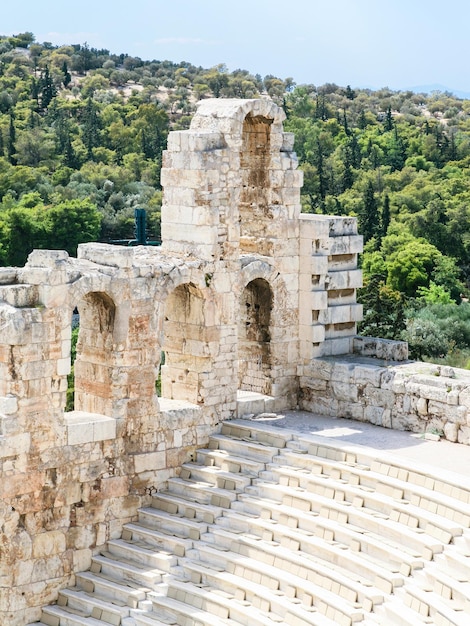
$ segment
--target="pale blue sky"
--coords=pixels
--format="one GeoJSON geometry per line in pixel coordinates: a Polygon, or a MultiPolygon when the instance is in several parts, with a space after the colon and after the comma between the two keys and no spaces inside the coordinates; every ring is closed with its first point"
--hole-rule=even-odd
{"type": "Polygon", "coordinates": [[[273,74],[282,78],[292,76],[298,84],[334,82],[340,85],[403,88],[421,85],[440,84],[454,90],[470,92],[470,4],[469,0],[294,0],[134,0],[81,0],[75,4],[62,0],[21,0],[8,3],[8,8],[2,12],[0,31],[3,35],[32,30],[38,41],[50,41],[55,44],[88,42],[92,46],[106,48],[115,53],[125,52],[146,59],[187,61],[207,68],[224,62],[230,70],[241,68],[263,75],[273,74]]]}

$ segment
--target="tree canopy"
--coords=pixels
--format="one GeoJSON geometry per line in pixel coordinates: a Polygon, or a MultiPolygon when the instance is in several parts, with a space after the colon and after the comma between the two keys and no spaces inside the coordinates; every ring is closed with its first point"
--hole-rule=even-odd
{"type": "MultiPolygon", "coordinates": [[[[80,241],[133,239],[133,217],[135,207],[147,209],[150,239],[159,239],[161,195],[160,180],[161,159],[169,131],[188,128],[198,100],[208,97],[270,97],[286,110],[285,130],[295,132],[295,147],[304,176],[302,211],[357,216],[366,243],[362,261],[366,286],[362,296],[366,315],[362,330],[391,337],[418,331],[407,324],[419,310],[434,305],[454,307],[467,295],[470,272],[470,102],[446,93],[423,94],[385,88],[375,91],[333,84],[296,86],[293,78],[254,75],[240,68],[230,72],[223,63],[211,68],[162,60],[146,60],[91,47],[86,43],[59,46],[36,42],[33,32],[0,37],[0,264],[22,264],[33,247],[65,248],[73,254],[80,241]]],[[[436,322],[427,320],[427,329],[436,322]]]]}

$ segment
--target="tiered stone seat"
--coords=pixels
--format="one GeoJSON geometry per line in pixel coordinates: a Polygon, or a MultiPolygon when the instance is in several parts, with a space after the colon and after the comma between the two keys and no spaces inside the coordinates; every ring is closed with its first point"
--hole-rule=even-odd
{"type": "Polygon", "coordinates": [[[376,459],[376,453],[253,423],[238,421],[223,425],[222,432],[211,437],[207,448],[197,452],[195,461],[183,464],[179,477],[168,480],[168,489],[153,496],[152,505],[138,510],[138,519],[125,525],[121,539],[108,541],[107,548],[93,558],[91,570],[76,575],[77,587],[60,593],[57,605],[44,608],[41,623],[51,626],[96,626],[109,623],[118,626],[214,626],[229,625],[272,626],[279,623],[294,626],[397,626],[402,625],[467,626],[470,612],[470,489],[445,479],[428,476],[419,468],[390,459],[376,459]]]}

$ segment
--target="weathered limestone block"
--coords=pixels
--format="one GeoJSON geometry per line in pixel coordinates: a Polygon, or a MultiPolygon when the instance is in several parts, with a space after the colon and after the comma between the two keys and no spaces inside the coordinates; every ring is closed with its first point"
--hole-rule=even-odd
{"type": "Polygon", "coordinates": [[[331,386],[333,397],[339,401],[355,403],[358,399],[358,389],[357,385],[353,384],[344,383],[335,381],[332,381],[331,386]]]}
{"type": "Polygon", "coordinates": [[[331,237],[330,249],[329,250],[330,255],[340,255],[357,253],[361,253],[363,249],[363,239],[362,235],[343,235],[339,236],[331,237]]]}
{"type": "Polygon", "coordinates": [[[458,431],[458,443],[464,444],[466,445],[470,445],[470,426],[466,425],[468,426],[461,426],[458,431]]]}
{"type": "Polygon", "coordinates": [[[375,406],[379,406],[385,408],[392,408],[395,402],[395,394],[391,391],[386,390],[374,387],[367,385],[364,389],[362,396],[367,403],[375,406]]]}
{"type": "Polygon", "coordinates": [[[325,324],[343,324],[349,322],[361,321],[363,309],[361,304],[355,304],[337,305],[331,306],[330,301],[327,309],[320,312],[319,321],[325,324]]]}
{"type": "MultiPolygon", "coordinates": [[[[66,548],[66,540],[64,532],[58,531],[52,531],[48,532],[44,532],[34,537],[32,545],[32,554],[34,558],[39,559],[51,556],[52,555],[62,554],[66,548]]],[[[56,576],[49,576],[52,578],[56,576]]]]}
{"type": "Polygon", "coordinates": [[[334,290],[356,288],[362,287],[362,270],[357,270],[331,271],[328,274],[328,290],[334,290]]]}
{"type": "Polygon", "coordinates": [[[354,404],[349,401],[338,401],[338,415],[347,419],[351,419],[359,421],[364,421],[364,407],[359,403],[354,404]]]}
{"type": "Polygon", "coordinates": [[[367,364],[363,365],[359,364],[354,368],[354,382],[359,385],[370,385],[377,388],[381,387],[381,382],[386,369],[377,365],[367,364]]]}
{"type": "Polygon", "coordinates": [[[18,308],[34,306],[38,300],[38,290],[36,285],[20,284],[16,285],[0,286],[0,301],[18,308]]]}
{"type": "Polygon", "coordinates": [[[332,237],[350,235],[357,235],[357,220],[354,218],[334,216],[324,216],[328,220],[329,234],[332,237]]]}
{"type": "Polygon", "coordinates": [[[417,405],[416,407],[419,415],[426,417],[428,414],[428,400],[424,398],[420,397],[419,397],[417,401],[417,405]]]}
{"type": "Polygon", "coordinates": [[[364,421],[374,424],[374,425],[383,426],[383,418],[385,411],[384,406],[368,406],[364,408],[364,421]]]}

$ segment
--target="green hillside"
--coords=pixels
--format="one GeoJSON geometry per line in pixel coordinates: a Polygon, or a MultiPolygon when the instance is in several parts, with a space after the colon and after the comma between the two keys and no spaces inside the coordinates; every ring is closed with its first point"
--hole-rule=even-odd
{"type": "Polygon", "coordinates": [[[161,195],[159,180],[162,153],[169,130],[187,128],[198,99],[209,97],[254,97],[267,94],[286,110],[285,130],[296,132],[296,149],[305,177],[302,199],[303,211],[357,216],[367,245],[362,260],[366,286],[361,296],[366,308],[362,333],[409,339],[414,356],[439,358],[465,365],[470,344],[470,306],[464,301],[470,279],[470,102],[439,91],[429,95],[383,89],[376,91],[332,84],[296,86],[292,78],[262,77],[240,69],[230,73],[224,65],[206,69],[184,62],[148,61],[79,44],[58,47],[36,41],[31,32],[0,38],[0,265],[22,265],[32,248],[65,248],[73,255],[79,242],[96,240],[105,241],[132,238],[135,207],[147,209],[149,237],[159,239],[161,195]]]}

